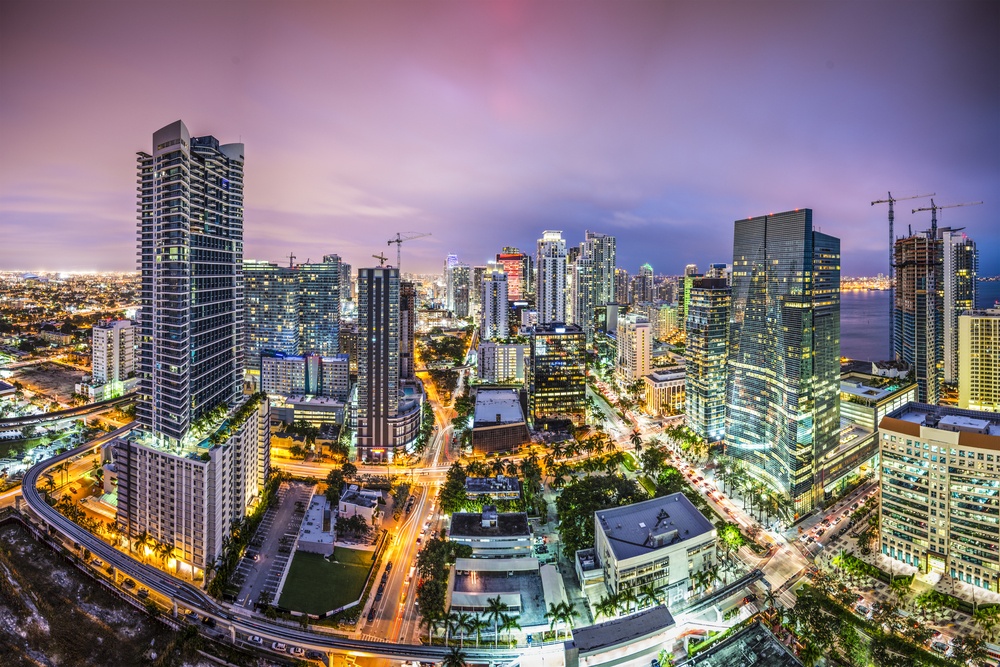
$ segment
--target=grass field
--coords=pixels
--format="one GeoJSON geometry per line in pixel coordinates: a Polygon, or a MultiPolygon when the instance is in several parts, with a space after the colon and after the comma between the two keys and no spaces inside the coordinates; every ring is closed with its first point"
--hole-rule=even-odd
{"type": "Polygon", "coordinates": [[[371,566],[374,552],[354,550],[337,547],[334,552],[338,562],[327,561],[320,555],[300,551],[295,553],[278,604],[283,608],[315,614],[324,613],[360,598],[371,566]]]}

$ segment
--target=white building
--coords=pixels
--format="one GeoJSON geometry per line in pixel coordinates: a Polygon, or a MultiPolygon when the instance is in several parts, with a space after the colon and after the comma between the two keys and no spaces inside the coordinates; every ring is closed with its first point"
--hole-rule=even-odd
{"type": "Polygon", "coordinates": [[[361,488],[352,483],[341,497],[338,504],[338,518],[347,518],[357,515],[363,516],[372,526],[376,525],[380,517],[378,502],[381,497],[380,492],[361,488]]]}
{"type": "Polygon", "coordinates": [[[538,240],[536,268],[537,275],[536,304],[539,323],[566,322],[567,282],[567,252],[565,240],[561,237],[561,231],[545,231],[542,238],[538,240]]]}
{"type": "Polygon", "coordinates": [[[708,568],[715,562],[716,546],[716,529],[681,492],[625,506],[595,512],[595,555],[607,589],[614,595],[630,588],[635,591],[647,585],[666,591],[668,604],[682,600],[693,586],[691,574],[708,568]]]}
{"type": "Polygon", "coordinates": [[[470,546],[472,550],[471,558],[526,558],[532,556],[531,532],[526,513],[498,513],[495,507],[486,506],[482,513],[453,513],[448,538],[454,542],[470,546]]]}
{"type": "Polygon", "coordinates": [[[978,251],[975,242],[960,229],[943,228],[939,230],[943,243],[943,275],[944,281],[943,292],[944,382],[950,384],[958,383],[960,345],[959,336],[958,319],[961,313],[976,308],[978,261],[978,251]]]}
{"type": "Polygon", "coordinates": [[[94,384],[100,384],[112,382],[122,382],[134,376],[136,370],[134,328],[130,320],[101,321],[92,328],[92,376],[94,384]]]}
{"type": "Polygon", "coordinates": [[[629,315],[618,320],[617,339],[617,371],[619,382],[623,385],[628,385],[651,373],[652,329],[651,324],[645,319],[635,315],[629,315]]]}
{"type": "Polygon", "coordinates": [[[646,413],[653,416],[672,415],[684,413],[686,396],[685,390],[686,380],[686,370],[684,366],[676,366],[671,368],[659,369],[650,374],[643,377],[644,387],[643,406],[646,413]]]}
{"type": "Polygon", "coordinates": [[[958,318],[958,366],[959,408],[1000,412],[1000,308],[976,311],[967,311],[958,318]]]}
{"type": "Polygon", "coordinates": [[[525,376],[525,366],[530,356],[530,347],[528,343],[500,343],[492,341],[485,341],[480,343],[477,353],[478,377],[485,382],[498,384],[515,383],[523,383],[525,376]]]}
{"type": "Polygon", "coordinates": [[[481,293],[481,312],[480,335],[481,340],[487,340],[506,339],[509,334],[508,313],[509,309],[507,276],[496,263],[491,262],[483,277],[481,293]]]}
{"type": "Polygon", "coordinates": [[[347,401],[350,391],[350,364],[349,355],[341,354],[330,356],[321,356],[317,354],[309,354],[301,356],[277,353],[261,356],[261,390],[267,393],[284,396],[299,395],[322,396],[332,398],[341,402],[347,401]]]}

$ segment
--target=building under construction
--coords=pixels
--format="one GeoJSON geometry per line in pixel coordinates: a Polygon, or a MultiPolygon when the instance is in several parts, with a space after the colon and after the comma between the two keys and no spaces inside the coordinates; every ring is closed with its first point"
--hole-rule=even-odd
{"type": "Polygon", "coordinates": [[[934,405],[939,402],[943,375],[943,288],[944,284],[943,265],[943,241],[928,231],[896,240],[894,248],[894,262],[896,274],[896,284],[893,322],[894,326],[893,351],[896,360],[906,363],[914,370],[918,391],[918,401],[934,405]]]}

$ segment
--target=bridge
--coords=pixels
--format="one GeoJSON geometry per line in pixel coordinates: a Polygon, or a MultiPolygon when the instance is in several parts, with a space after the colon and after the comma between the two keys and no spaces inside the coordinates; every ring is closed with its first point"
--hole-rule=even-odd
{"type": "Polygon", "coordinates": [[[19,428],[24,426],[84,416],[105,411],[130,401],[135,397],[134,392],[122,396],[72,408],[45,413],[0,419],[0,430],[19,428]]]}

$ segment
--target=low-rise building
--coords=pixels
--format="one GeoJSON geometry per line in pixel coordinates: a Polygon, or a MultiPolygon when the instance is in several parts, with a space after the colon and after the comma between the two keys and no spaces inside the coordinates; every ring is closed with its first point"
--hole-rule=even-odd
{"type": "Polygon", "coordinates": [[[517,478],[501,475],[494,477],[481,478],[477,477],[466,477],[466,497],[471,500],[487,496],[493,499],[516,500],[520,498],[520,485],[517,478]]]}
{"type": "Polygon", "coordinates": [[[909,402],[881,419],[878,435],[881,459],[880,547],[883,554],[926,572],[933,571],[994,592],[1000,592],[1000,563],[997,490],[1000,486],[1000,414],[909,402]]]}
{"type": "Polygon", "coordinates": [[[672,644],[676,630],[676,624],[668,608],[661,605],[625,617],[574,629],[572,638],[565,643],[565,667],[597,667],[611,664],[621,667],[647,667],[658,659],[661,649],[672,644]]]}
{"type": "Polygon", "coordinates": [[[347,518],[357,515],[362,515],[371,525],[376,525],[380,515],[378,508],[381,492],[361,488],[352,483],[343,493],[338,504],[338,518],[347,518]]]}
{"type": "Polygon", "coordinates": [[[527,557],[514,559],[458,558],[454,566],[453,573],[449,578],[446,606],[450,611],[482,614],[488,610],[491,599],[499,598],[506,605],[509,612],[517,617],[522,632],[529,633],[550,629],[550,621],[545,617],[549,606],[567,602],[561,576],[555,565],[541,564],[537,558],[527,557]]]}
{"type": "Polygon", "coordinates": [[[595,538],[594,553],[601,568],[606,589],[614,595],[628,589],[636,590],[646,586],[665,591],[668,604],[682,600],[693,586],[691,574],[709,568],[716,559],[716,529],[681,492],[625,506],[595,511],[595,538]]]}
{"type": "Polygon", "coordinates": [[[685,401],[686,371],[684,366],[675,366],[668,368],[658,369],[643,377],[644,388],[643,403],[643,408],[646,413],[653,416],[658,416],[682,414],[685,409],[685,401]]]}
{"type": "Polygon", "coordinates": [[[296,546],[297,550],[329,556],[333,554],[335,539],[330,512],[330,501],[323,495],[313,495],[300,526],[298,540],[296,546]]]}
{"type": "Polygon", "coordinates": [[[472,440],[473,451],[478,454],[485,454],[503,451],[511,451],[529,442],[530,436],[524,414],[519,390],[508,388],[487,388],[481,387],[475,391],[475,403],[473,419],[472,440]]]}
{"type": "Polygon", "coordinates": [[[452,515],[449,537],[451,541],[469,546],[472,550],[472,558],[519,558],[532,556],[531,530],[525,513],[498,513],[495,507],[486,506],[482,513],[456,513],[452,515]]]}

